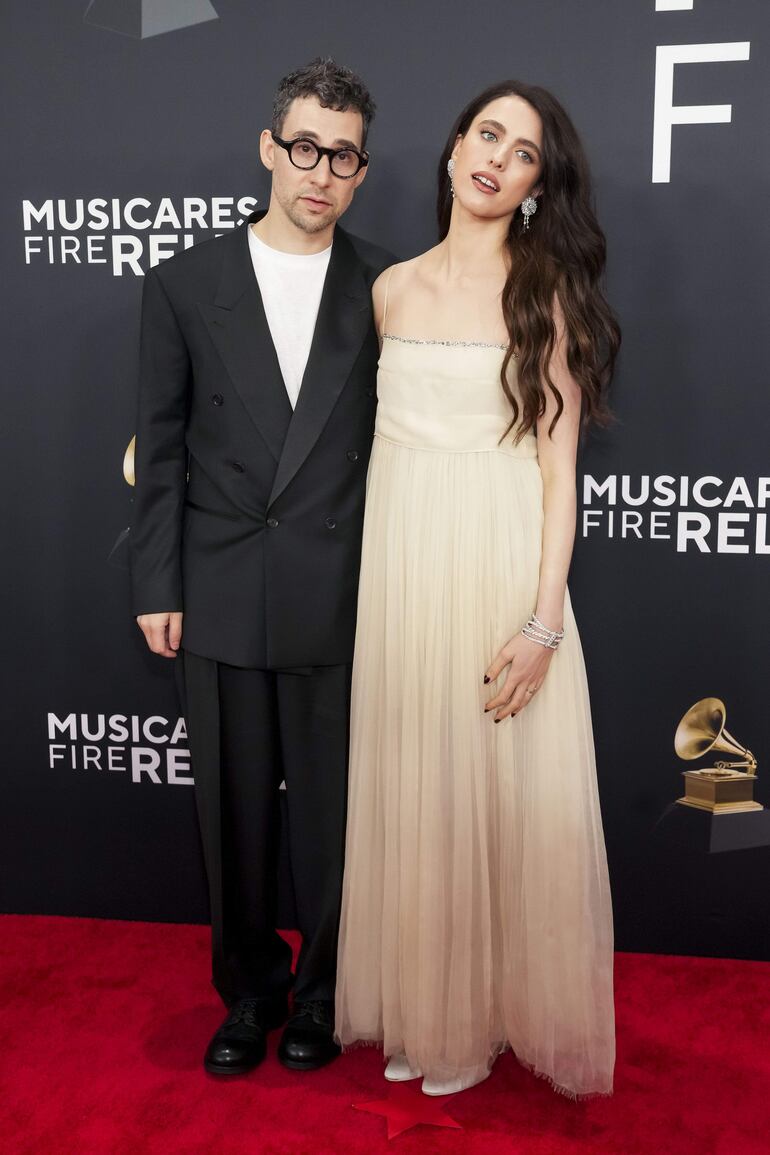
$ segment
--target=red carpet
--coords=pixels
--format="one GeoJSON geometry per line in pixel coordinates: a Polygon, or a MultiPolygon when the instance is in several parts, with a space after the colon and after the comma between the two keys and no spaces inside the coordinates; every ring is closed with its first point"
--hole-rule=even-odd
{"type": "Polygon", "coordinates": [[[557,1095],[504,1054],[486,1083],[442,1102],[464,1131],[420,1125],[387,1143],[385,1118],[353,1109],[352,1104],[387,1096],[380,1055],[373,1048],[356,1049],[322,1071],[297,1075],[284,1070],[273,1056],[278,1036],[272,1033],[269,1059],[252,1075],[223,1081],[204,1075],[200,1055],[223,1013],[208,980],[208,929],[202,927],[3,915],[0,942],[0,1151],[12,1155],[317,1155],[364,1152],[550,1155],[766,1155],[770,1149],[770,963],[624,954],[616,957],[618,1056],[614,1097],[575,1103],[557,1095]]]}

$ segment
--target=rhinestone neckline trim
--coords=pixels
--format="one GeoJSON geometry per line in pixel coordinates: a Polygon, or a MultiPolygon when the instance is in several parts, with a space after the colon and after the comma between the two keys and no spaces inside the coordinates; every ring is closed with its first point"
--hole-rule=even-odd
{"type": "Polygon", "coordinates": [[[488,348],[503,350],[507,349],[507,345],[478,341],[451,340],[421,339],[408,337],[386,333],[383,333],[383,339],[396,341],[407,344],[428,345],[433,345],[453,347],[465,347],[488,348]]]}

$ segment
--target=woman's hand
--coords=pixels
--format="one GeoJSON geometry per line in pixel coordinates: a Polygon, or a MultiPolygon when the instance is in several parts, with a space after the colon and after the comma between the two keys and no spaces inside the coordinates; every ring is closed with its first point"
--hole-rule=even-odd
{"type": "Polygon", "coordinates": [[[522,634],[517,634],[504,646],[486,671],[485,681],[495,681],[505,668],[509,667],[504,683],[499,693],[485,704],[485,712],[496,710],[494,721],[499,722],[504,718],[517,713],[532,700],[542,684],[555,651],[527,638],[522,634]]]}

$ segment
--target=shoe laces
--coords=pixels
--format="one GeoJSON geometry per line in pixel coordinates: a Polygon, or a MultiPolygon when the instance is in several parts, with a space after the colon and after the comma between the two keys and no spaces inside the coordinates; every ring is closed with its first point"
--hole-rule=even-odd
{"type": "Polygon", "coordinates": [[[328,1003],[323,1000],[308,1000],[299,1004],[296,1009],[296,1017],[309,1017],[314,1021],[322,1025],[330,1025],[332,1020],[328,1003]]]}
{"type": "Polygon", "coordinates": [[[233,1026],[242,1023],[250,1027],[255,1028],[259,1026],[257,1011],[259,1006],[259,1000],[253,999],[245,999],[240,1001],[231,1011],[228,1018],[228,1025],[233,1026]]]}

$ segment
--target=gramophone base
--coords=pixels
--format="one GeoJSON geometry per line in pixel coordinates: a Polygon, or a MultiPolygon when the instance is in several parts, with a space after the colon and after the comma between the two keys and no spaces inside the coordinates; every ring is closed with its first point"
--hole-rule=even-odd
{"type": "Polygon", "coordinates": [[[717,814],[727,814],[763,810],[762,805],[754,801],[753,794],[754,786],[757,780],[757,776],[735,771],[723,771],[707,769],[699,771],[683,771],[685,782],[685,795],[675,801],[679,804],[717,814]]]}
{"type": "Polygon", "coordinates": [[[760,811],[764,809],[762,805],[754,801],[750,801],[731,803],[712,803],[684,796],[675,801],[680,805],[686,806],[716,814],[726,814],[753,811],[760,811]]]}
{"type": "Polygon", "coordinates": [[[698,807],[671,802],[654,826],[654,837],[679,850],[696,855],[745,850],[761,847],[770,847],[770,809],[764,808],[748,813],[735,813],[728,819],[698,807]]]}

